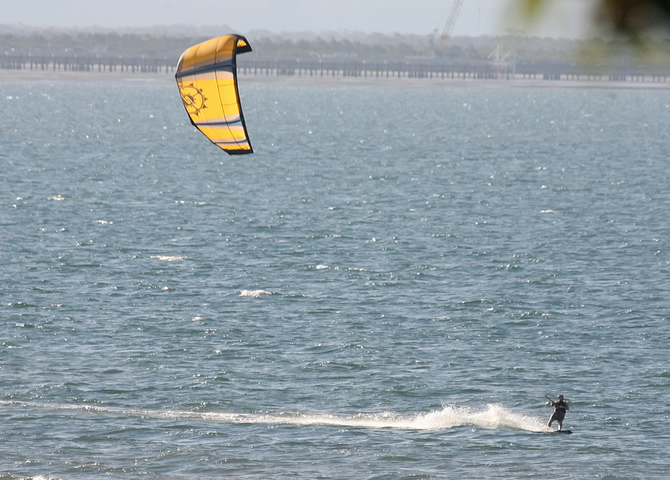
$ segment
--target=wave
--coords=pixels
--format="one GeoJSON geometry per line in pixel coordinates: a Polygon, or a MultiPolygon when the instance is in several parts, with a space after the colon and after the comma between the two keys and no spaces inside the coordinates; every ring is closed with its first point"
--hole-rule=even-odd
{"type": "Polygon", "coordinates": [[[14,405],[30,408],[44,408],[85,413],[95,413],[180,420],[187,419],[215,423],[254,424],[328,425],[329,426],[386,429],[431,430],[448,429],[463,426],[470,426],[491,429],[509,429],[533,432],[545,432],[550,431],[541,418],[514,412],[499,404],[490,404],[484,409],[479,410],[461,406],[447,406],[440,410],[412,415],[399,415],[391,412],[371,413],[362,413],[351,416],[343,416],[324,414],[283,413],[279,414],[261,413],[244,414],[219,412],[198,412],[178,410],[154,410],[69,404],[45,404],[15,401],[0,401],[0,405],[14,405]]]}

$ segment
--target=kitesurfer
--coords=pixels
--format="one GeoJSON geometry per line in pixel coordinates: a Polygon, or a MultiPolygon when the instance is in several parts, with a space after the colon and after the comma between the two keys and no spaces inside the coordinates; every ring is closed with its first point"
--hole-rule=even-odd
{"type": "Polygon", "coordinates": [[[562,431],[562,424],[566,413],[569,408],[568,403],[564,399],[563,395],[558,395],[557,401],[553,401],[548,397],[547,397],[551,403],[551,406],[554,407],[554,411],[548,422],[548,427],[551,427],[553,422],[556,421],[558,425],[558,431],[562,431]]]}

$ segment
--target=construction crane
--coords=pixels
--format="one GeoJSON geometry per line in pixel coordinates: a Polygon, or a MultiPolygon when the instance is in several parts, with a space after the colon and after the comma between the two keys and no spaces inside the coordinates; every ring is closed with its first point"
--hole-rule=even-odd
{"type": "Polygon", "coordinates": [[[454,0],[450,11],[440,36],[436,47],[435,48],[435,54],[438,56],[443,56],[447,43],[457,19],[461,9],[464,0],[454,0]]]}

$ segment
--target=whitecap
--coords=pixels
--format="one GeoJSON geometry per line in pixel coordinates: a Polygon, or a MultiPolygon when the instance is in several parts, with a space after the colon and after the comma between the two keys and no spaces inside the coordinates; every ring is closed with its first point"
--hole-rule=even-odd
{"type": "Polygon", "coordinates": [[[187,257],[182,256],[178,256],[158,255],[154,255],[150,257],[156,259],[163,261],[171,262],[178,261],[182,261],[186,259],[187,257]]]}
{"type": "Polygon", "coordinates": [[[264,295],[270,295],[273,293],[272,292],[265,290],[260,289],[258,290],[241,290],[239,296],[242,297],[250,297],[257,298],[264,295]]]}

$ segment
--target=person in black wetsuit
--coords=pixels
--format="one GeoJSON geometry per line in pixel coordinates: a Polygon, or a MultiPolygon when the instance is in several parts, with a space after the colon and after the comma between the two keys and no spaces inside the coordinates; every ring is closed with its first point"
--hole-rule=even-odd
{"type": "Polygon", "coordinates": [[[551,427],[553,422],[556,421],[558,425],[558,430],[561,431],[562,429],[562,424],[566,413],[569,408],[568,403],[564,399],[563,395],[558,395],[558,401],[553,401],[549,399],[553,408],[554,406],[554,411],[548,422],[548,427],[551,427]]]}

